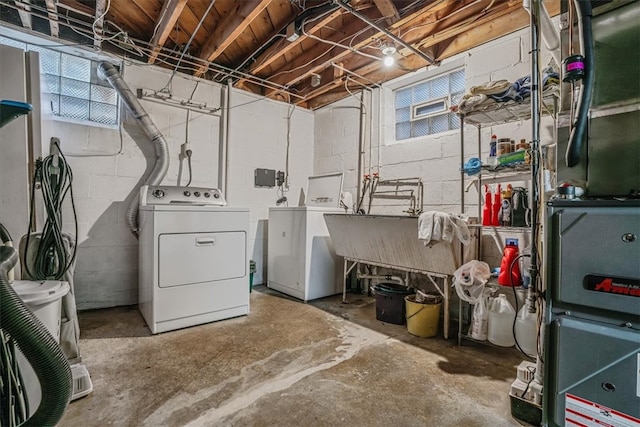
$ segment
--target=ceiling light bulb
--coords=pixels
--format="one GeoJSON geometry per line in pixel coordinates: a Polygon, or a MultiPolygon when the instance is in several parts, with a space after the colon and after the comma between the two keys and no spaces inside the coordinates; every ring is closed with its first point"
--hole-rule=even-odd
{"type": "Polygon", "coordinates": [[[383,61],[385,66],[390,67],[395,63],[394,57],[389,55],[387,56],[385,56],[383,61]]]}

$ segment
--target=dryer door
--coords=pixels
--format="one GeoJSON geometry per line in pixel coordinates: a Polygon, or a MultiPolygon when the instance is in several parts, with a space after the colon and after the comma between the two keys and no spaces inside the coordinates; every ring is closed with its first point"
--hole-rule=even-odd
{"type": "Polygon", "coordinates": [[[218,232],[216,233],[202,233],[160,234],[158,245],[158,283],[160,288],[179,286],[244,277],[246,273],[246,234],[242,232],[218,232]]]}

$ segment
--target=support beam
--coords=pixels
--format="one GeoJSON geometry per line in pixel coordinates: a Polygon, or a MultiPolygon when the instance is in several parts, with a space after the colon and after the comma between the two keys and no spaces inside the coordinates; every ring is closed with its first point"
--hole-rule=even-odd
{"type": "Polygon", "coordinates": [[[30,0],[15,0],[15,4],[16,4],[20,19],[23,27],[28,29],[32,29],[31,9],[30,4],[30,0]]]}
{"type": "Polygon", "coordinates": [[[400,16],[392,0],[373,0],[376,6],[387,23],[387,25],[391,25],[399,20],[400,16]]]}
{"type": "Polygon", "coordinates": [[[55,38],[59,37],[58,13],[57,9],[56,0],[45,0],[45,2],[48,14],[48,18],[50,26],[50,35],[55,38]]]}
{"type": "Polygon", "coordinates": [[[153,49],[148,58],[148,63],[154,63],[160,51],[166,42],[169,35],[179,18],[186,4],[187,0],[165,0],[155,26],[154,34],[150,42],[153,49]]]}
{"type": "MultiPolygon", "coordinates": [[[[210,63],[215,60],[229,45],[235,41],[238,36],[244,32],[247,28],[262,12],[270,3],[273,0],[246,0],[236,2],[234,8],[229,11],[221,21],[214,32],[207,40],[202,48],[199,57],[210,63]]],[[[206,71],[208,67],[204,65],[193,74],[198,77],[202,76],[206,71]]]]}
{"type": "MultiPolygon", "coordinates": [[[[94,20],[95,18],[95,23],[94,27],[96,35],[94,33],[94,46],[99,49],[101,46],[101,37],[103,36],[104,16],[101,16],[104,14],[106,5],[106,0],[96,0],[95,15],[94,20]]],[[[52,1],[48,0],[46,1],[52,1]]]]}

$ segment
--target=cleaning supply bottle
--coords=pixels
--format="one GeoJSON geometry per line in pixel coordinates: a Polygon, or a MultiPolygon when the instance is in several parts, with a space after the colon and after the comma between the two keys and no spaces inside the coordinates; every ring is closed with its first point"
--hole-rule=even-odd
{"type": "Polygon", "coordinates": [[[520,286],[521,275],[518,263],[513,261],[518,257],[519,252],[517,239],[506,239],[506,244],[503,253],[503,257],[501,263],[500,272],[498,278],[498,283],[503,286],[520,286]]]}
{"type": "Polygon", "coordinates": [[[501,208],[501,187],[502,186],[498,185],[495,193],[494,194],[494,201],[492,205],[491,224],[493,226],[500,226],[499,219],[499,215],[501,208]]]}
{"type": "Polygon", "coordinates": [[[491,194],[488,185],[485,185],[485,191],[484,204],[482,216],[482,226],[490,226],[492,220],[491,216],[492,212],[492,207],[491,194]]]}
{"type": "Polygon", "coordinates": [[[490,145],[490,149],[489,156],[487,160],[488,165],[494,167],[498,164],[497,159],[497,138],[496,134],[491,136],[490,145]]]}
{"type": "Polygon", "coordinates": [[[515,341],[513,331],[513,324],[516,315],[515,310],[503,293],[492,301],[489,311],[488,322],[488,340],[493,344],[504,347],[510,347],[515,345],[515,341]]]}
{"type": "Polygon", "coordinates": [[[512,188],[511,184],[508,184],[507,189],[502,191],[501,198],[501,208],[499,216],[499,221],[500,225],[505,226],[511,226],[511,210],[512,206],[511,202],[512,194],[512,188]]]}
{"type": "Polygon", "coordinates": [[[520,349],[530,357],[534,358],[537,353],[537,318],[535,310],[531,309],[531,303],[528,299],[524,306],[519,311],[516,318],[515,331],[515,338],[520,349]]]}

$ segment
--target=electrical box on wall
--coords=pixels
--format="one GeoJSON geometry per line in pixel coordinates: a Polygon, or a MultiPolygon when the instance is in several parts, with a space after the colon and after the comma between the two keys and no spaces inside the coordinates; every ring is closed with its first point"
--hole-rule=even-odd
{"type": "Polygon", "coordinates": [[[254,177],[256,178],[254,183],[255,187],[275,187],[275,181],[276,171],[269,169],[261,169],[257,168],[259,169],[255,169],[254,177]]]}

